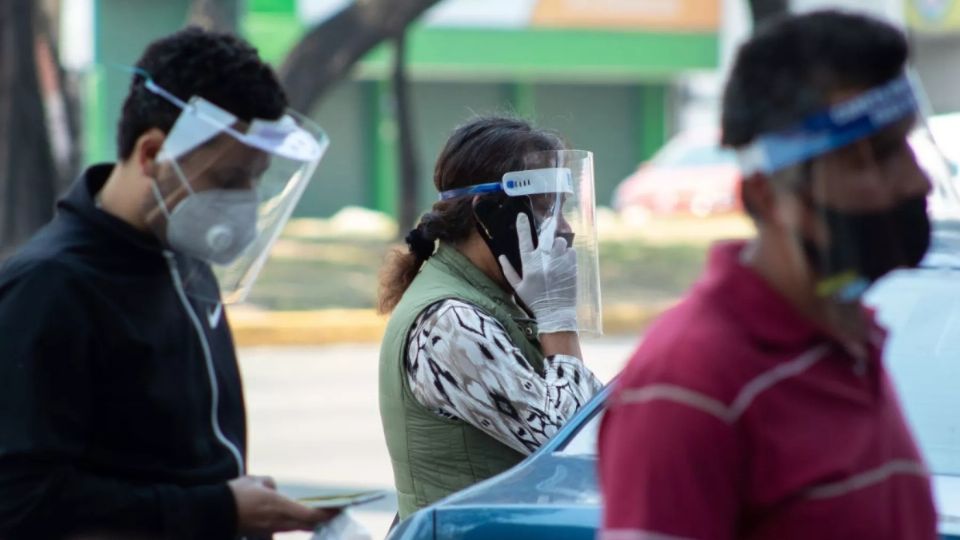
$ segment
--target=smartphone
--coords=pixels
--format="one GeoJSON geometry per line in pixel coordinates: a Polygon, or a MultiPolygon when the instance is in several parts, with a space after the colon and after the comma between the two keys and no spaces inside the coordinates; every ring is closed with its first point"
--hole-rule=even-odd
{"type": "Polygon", "coordinates": [[[480,234],[496,258],[502,255],[506,256],[516,272],[522,277],[523,273],[516,223],[517,216],[522,212],[527,215],[530,228],[530,236],[536,248],[538,241],[535,222],[529,202],[525,197],[517,197],[501,196],[479,198],[474,206],[474,212],[480,234]]]}

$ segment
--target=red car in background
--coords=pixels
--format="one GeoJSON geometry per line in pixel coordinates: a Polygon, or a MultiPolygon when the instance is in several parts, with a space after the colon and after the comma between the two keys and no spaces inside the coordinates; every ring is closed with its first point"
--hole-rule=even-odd
{"type": "Polygon", "coordinates": [[[700,217],[739,211],[741,207],[739,193],[740,174],[734,151],[719,147],[719,132],[712,130],[682,132],[674,137],[649,160],[641,165],[636,172],[621,182],[614,195],[613,206],[619,213],[638,209],[655,215],[678,214],[690,214],[700,217]]]}

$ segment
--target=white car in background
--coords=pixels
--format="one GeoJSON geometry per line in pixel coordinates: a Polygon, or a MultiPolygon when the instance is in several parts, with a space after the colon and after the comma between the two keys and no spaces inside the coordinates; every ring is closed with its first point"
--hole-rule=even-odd
{"type": "Polygon", "coordinates": [[[719,132],[714,129],[684,131],[671,138],[649,161],[642,163],[636,171],[620,183],[616,190],[613,201],[613,208],[621,213],[635,211],[655,215],[687,214],[702,217],[739,211],[740,207],[739,189],[740,175],[734,151],[719,147],[719,132]]]}
{"type": "MultiPolygon", "coordinates": [[[[719,146],[720,132],[714,128],[685,130],[674,136],[649,160],[641,164],[636,171],[619,184],[613,198],[613,208],[622,213],[634,211],[655,215],[687,214],[702,217],[739,211],[741,207],[739,192],[741,178],[734,151],[719,146]]],[[[936,144],[928,137],[924,137],[925,130],[918,130],[910,141],[919,161],[930,174],[938,177],[949,176],[951,181],[937,184],[939,189],[946,186],[957,186],[960,160],[960,113],[932,116],[927,122],[936,144]],[[946,157],[946,168],[943,167],[942,157],[946,157]]]]}

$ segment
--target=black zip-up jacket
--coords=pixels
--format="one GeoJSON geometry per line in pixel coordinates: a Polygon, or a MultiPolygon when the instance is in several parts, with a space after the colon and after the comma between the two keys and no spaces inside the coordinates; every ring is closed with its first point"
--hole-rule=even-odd
{"type": "Polygon", "coordinates": [[[93,200],[111,172],[111,165],[99,165],[88,169],[59,204],[56,216],[0,269],[0,539],[59,538],[79,533],[131,533],[181,539],[218,539],[236,536],[236,507],[226,482],[241,475],[245,450],[245,415],[240,377],[229,327],[218,303],[187,296],[176,282],[167,253],[156,240],[97,208],[93,200]],[[208,344],[211,358],[207,358],[202,339],[208,344]],[[184,302],[189,302],[194,315],[188,314],[184,302]]]}

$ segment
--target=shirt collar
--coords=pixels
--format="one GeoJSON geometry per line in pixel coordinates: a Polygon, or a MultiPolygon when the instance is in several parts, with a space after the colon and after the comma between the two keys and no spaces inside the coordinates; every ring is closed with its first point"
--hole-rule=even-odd
{"type": "MultiPolygon", "coordinates": [[[[836,342],[833,336],[821,326],[801,313],[779,292],[772,287],[759,273],[742,262],[741,256],[746,244],[745,240],[717,243],[710,252],[706,271],[697,285],[703,292],[718,299],[721,303],[755,339],[776,348],[805,348],[820,342],[836,342]]],[[[876,323],[872,311],[867,310],[870,338],[861,348],[872,349],[883,343],[884,331],[876,323]]],[[[856,348],[836,343],[850,352],[856,348]]]]}

